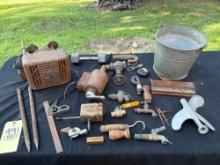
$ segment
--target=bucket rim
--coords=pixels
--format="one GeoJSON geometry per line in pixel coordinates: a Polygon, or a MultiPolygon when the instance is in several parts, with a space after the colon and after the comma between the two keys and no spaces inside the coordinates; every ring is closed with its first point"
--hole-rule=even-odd
{"type": "Polygon", "coordinates": [[[158,42],[165,47],[168,48],[176,50],[185,51],[194,51],[203,49],[207,44],[207,39],[202,33],[195,29],[187,26],[177,25],[167,25],[162,27],[156,31],[156,41],[158,42]],[[199,36],[200,34],[200,36],[202,40],[202,44],[200,44],[200,46],[198,48],[194,49],[177,49],[174,47],[168,46],[163,43],[160,41],[158,36],[159,32],[163,29],[170,29],[168,28],[184,29],[188,30],[189,31],[197,33],[199,36]]]}

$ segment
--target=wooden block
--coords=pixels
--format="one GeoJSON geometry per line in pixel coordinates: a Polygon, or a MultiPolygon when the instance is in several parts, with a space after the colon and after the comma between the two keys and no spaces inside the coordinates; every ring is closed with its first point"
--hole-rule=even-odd
{"type": "Polygon", "coordinates": [[[103,121],[103,104],[101,103],[88,103],[86,104],[81,104],[80,117],[82,122],[87,122],[89,120],[93,122],[94,121],[103,121]]]}
{"type": "Polygon", "coordinates": [[[54,144],[56,152],[56,153],[60,153],[63,152],[63,148],[58,134],[56,127],[55,122],[53,118],[53,116],[49,115],[48,108],[49,110],[49,103],[48,101],[44,101],[43,104],[47,119],[51,134],[54,144]]]}
{"type": "Polygon", "coordinates": [[[109,133],[109,139],[112,140],[126,139],[130,139],[130,131],[128,127],[127,129],[123,130],[110,130],[109,133]]]}
{"type": "Polygon", "coordinates": [[[157,95],[164,95],[177,96],[190,97],[196,94],[195,87],[194,83],[192,82],[182,82],[178,81],[160,80],[151,80],[151,93],[157,95]]]}
{"type": "Polygon", "coordinates": [[[86,139],[86,143],[89,144],[100,144],[104,143],[104,137],[102,136],[95,136],[93,137],[87,137],[86,139]]]}

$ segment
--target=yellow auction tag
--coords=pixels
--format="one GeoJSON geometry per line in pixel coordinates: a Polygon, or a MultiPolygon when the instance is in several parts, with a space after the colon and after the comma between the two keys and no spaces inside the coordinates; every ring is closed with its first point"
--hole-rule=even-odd
{"type": "Polygon", "coordinates": [[[0,154],[7,153],[16,152],[17,150],[20,137],[22,128],[22,121],[20,120],[16,121],[11,121],[6,123],[4,127],[2,135],[0,141],[0,154]]]}

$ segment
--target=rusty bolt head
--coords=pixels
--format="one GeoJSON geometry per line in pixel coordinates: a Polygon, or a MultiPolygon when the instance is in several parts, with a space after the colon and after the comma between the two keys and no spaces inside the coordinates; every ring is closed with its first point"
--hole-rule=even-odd
{"type": "Polygon", "coordinates": [[[25,48],[25,51],[31,54],[35,52],[37,49],[38,51],[38,47],[36,45],[32,44],[29,45],[29,46],[25,48]]]}
{"type": "Polygon", "coordinates": [[[114,84],[118,85],[122,85],[123,84],[126,82],[126,79],[123,75],[119,74],[117,76],[116,74],[113,78],[113,80],[114,84]]]}
{"type": "Polygon", "coordinates": [[[47,44],[48,48],[53,49],[57,49],[59,45],[58,44],[56,41],[51,41],[47,44]]]}

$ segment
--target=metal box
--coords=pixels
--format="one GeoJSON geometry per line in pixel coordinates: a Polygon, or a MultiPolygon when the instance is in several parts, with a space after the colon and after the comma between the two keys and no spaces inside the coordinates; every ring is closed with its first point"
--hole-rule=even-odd
{"type": "Polygon", "coordinates": [[[67,54],[65,53],[63,49],[52,49],[47,48],[43,49],[40,49],[35,52],[31,54],[25,52],[22,57],[22,62],[24,71],[28,82],[30,87],[35,90],[43,89],[46,88],[60,85],[69,82],[71,78],[71,70],[69,58],[67,54]]]}

